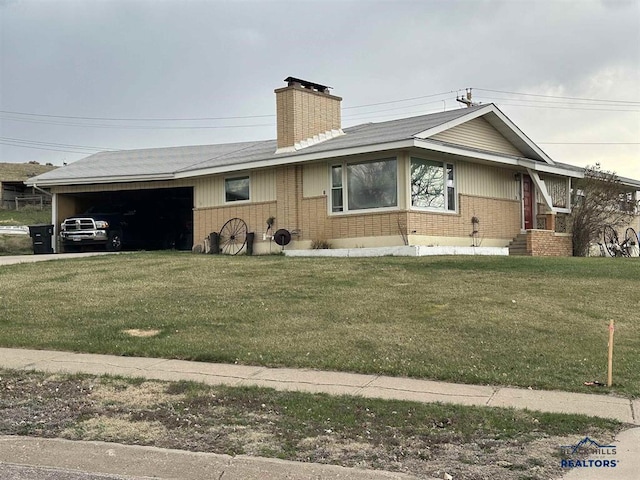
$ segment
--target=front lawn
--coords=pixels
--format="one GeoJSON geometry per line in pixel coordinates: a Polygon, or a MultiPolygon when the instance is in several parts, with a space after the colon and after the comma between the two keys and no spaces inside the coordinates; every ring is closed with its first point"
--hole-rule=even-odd
{"type": "Polygon", "coordinates": [[[640,395],[640,294],[640,259],[596,258],[446,257],[356,259],[217,256],[170,252],[142,253],[0,267],[0,345],[7,346],[189,359],[205,361],[299,367],[417,377],[478,384],[489,384],[604,393],[608,389],[582,386],[585,381],[606,381],[608,319],[616,320],[613,392],[634,396],[640,395]],[[157,335],[138,336],[154,329],[157,335]]]}

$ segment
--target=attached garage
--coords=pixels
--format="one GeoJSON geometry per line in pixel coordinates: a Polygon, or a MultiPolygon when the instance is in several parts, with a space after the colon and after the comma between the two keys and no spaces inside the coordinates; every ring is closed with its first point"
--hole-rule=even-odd
{"type": "MultiPolygon", "coordinates": [[[[174,248],[180,250],[191,250],[193,243],[193,213],[194,197],[193,186],[180,182],[142,182],[135,184],[102,184],[54,188],[54,216],[57,239],[61,223],[66,219],[88,213],[113,214],[122,215],[124,226],[122,230],[122,248],[126,250],[150,250],[174,248]]],[[[62,251],[59,244],[56,251],[62,251]]]]}

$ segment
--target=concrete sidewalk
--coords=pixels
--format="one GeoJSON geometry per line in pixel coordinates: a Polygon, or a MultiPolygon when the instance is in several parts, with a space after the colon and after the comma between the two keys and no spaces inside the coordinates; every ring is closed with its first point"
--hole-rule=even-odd
{"type": "MultiPolygon", "coordinates": [[[[627,424],[640,425],[640,401],[611,396],[485,386],[465,385],[414,379],[300,369],[272,368],[159,359],[73,353],[52,351],[0,348],[0,368],[66,373],[108,374],[169,381],[192,380],[212,385],[261,386],[275,389],[425,402],[439,402],[466,405],[522,408],[547,412],[581,414],[618,420],[627,424]]],[[[414,478],[403,474],[241,456],[232,458],[224,455],[194,453],[146,447],[135,447],[99,442],[71,442],[66,440],[0,436],[0,464],[17,469],[26,464],[73,471],[80,469],[135,478],[154,476],[158,478],[218,478],[223,472],[225,479],[289,478],[294,479],[312,478],[397,479],[414,478]]],[[[618,467],[614,469],[580,468],[567,471],[566,480],[590,479],[635,480],[640,469],[640,428],[636,427],[621,433],[616,439],[618,467]]]]}
{"type": "Polygon", "coordinates": [[[343,394],[375,398],[403,400],[422,402],[439,402],[466,405],[522,408],[557,413],[572,413],[613,419],[630,424],[640,425],[640,399],[632,400],[616,396],[522,389],[518,388],[455,384],[442,382],[385,376],[284,368],[274,368],[161,359],[73,353],[54,351],[0,348],[0,367],[16,369],[71,373],[108,374],[170,381],[191,380],[213,385],[248,386],[260,386],[283,390],[303,391],[313,393],[343,394]]]}
{"type": "Polygon", "coordinates": [[[30,255],[22,255],[0,256],[0,266],[5,265],[10,265],[24,263],[32,263],[44,261],[69,259],[72,258],[78,258],[102,255],[109,255],[123,253],[127,252],[112,252],[98,251],[96,252],[61,253],[30,255]]]}

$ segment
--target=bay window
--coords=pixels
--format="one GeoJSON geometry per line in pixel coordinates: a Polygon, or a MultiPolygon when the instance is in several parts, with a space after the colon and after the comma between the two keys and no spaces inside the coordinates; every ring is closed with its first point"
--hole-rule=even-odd
{"type": "Polygon", "coordinates": [[[411,206],[414,207],[433,210],[450,211],[452,212],[456,210],[456,196],[454,172],[454,165],[449,163],[415,158],[411,158],[411,206]]]}

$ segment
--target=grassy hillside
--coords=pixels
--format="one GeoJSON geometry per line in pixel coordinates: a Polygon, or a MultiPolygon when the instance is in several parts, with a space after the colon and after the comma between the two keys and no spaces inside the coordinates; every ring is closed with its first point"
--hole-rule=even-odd
{"type": "Polygon", "coordinates": [[[58,168],[52,165],[43,165],[35,163],[8,163],[0,162],[0,181],[23,181],[30,177],[44,173],[56,168],[58,168]]]}

